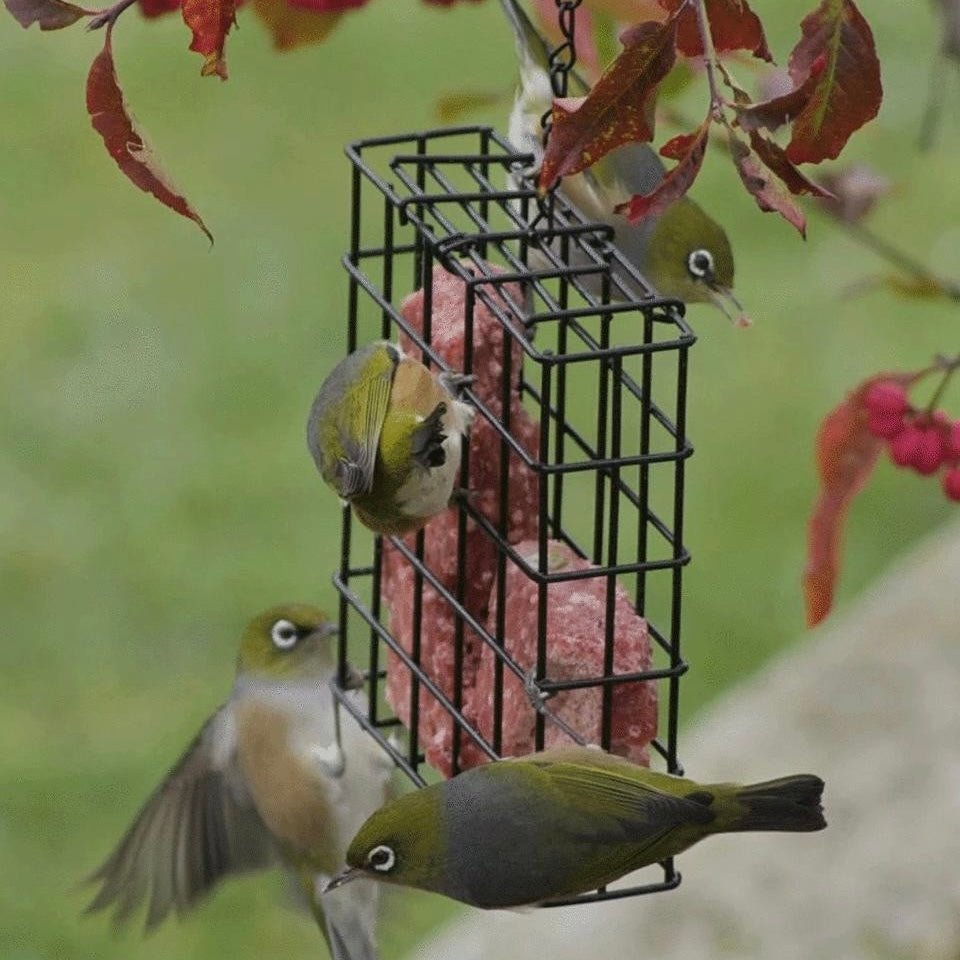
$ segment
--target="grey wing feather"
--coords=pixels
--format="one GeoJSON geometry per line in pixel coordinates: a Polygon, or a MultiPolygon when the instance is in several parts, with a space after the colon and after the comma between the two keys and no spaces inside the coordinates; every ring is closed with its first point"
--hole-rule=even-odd
{"type": "Polygon", "coordinates": [[[111,854],[89,879],[101,885],[87,911],[95,911],[113,907],[115,920],[122,923],[144,900],[148,900],[146,928],[157,926],[173,910],[181,914],[191,908],[225,876],[271,865],[277,856],[270,834],[242,789],[232,747],[232,719],[226,706],[209,719],[193,742],[146,802],[111,854]]]}

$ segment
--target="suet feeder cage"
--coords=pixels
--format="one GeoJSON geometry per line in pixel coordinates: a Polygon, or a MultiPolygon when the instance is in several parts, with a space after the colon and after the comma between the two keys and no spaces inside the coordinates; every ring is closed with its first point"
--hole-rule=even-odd
{"type": "MultiPolygon", "coordinates": [[[[559,193],[544,199],[526,182],[508,186],[507,175],[532,163],[490,128],[475,126],[364,140],[350,146],[352,225],[350,249],[342,260],[349,277],[348,352],[377,337],[414,345],[431,368],[449,368],[437,344],[435,275],[448,275],[462,288],[462,371],[474,374],[477,358],[490,350],[489,325],[480,340],[475,316],[482,311],[498,328],[499,396],[474,385],[464,396],[478,409],[471,437],[483,430],[484,444],[464,444],[461,478],[475,478],[481,456],[489,490],[462,492],[445,515],[446,540],[431,543],[438,517],[416,535],[374,538],[343,509],[341,566],[334,579],[339,595],[341,683],[349,663],[365,675],[369,707],[364,712],[339,689],[338,699],[416,784],[424,785],[431,748],[443,753],[446,774],[507,752],[508,727],[526,710],[530,751],[569,740],[570,727],[586,741],[618,750],[616,722],[620,691],[656,690],[653,713],[660,730],[649,743],[652,765],[680,773],[677,748],[680,679],[686,669],[680,647],[682,578],[689,556],[683,541],[684,468],[692,450],[685,431],[688,352],[695,341],[681,303],[660,298],[612,244],[611,228],[586,221],[559,193]],[[590,624],[596,659],[557,677],[555,645],[584,627],[576,612],[584,595],[600,613],[590,624]],[[620,626],[624,605],[650,638],[644,669],[622,669],[618,648],[633,626],[620,626]],[[574,697],[595,708],[596,728],[577,728],[577,714],[560,708],[574,697]],[[387,580],[403,570],[404,597],[392,597],[387,580]],[[516,522],[524,528],[525,544],[517,543],[516,522]],[[518,707],[517,689],[530,697],[518,707]]],[[[564,903],[588,901],[670,889],[681,879],[669,861],[649,884],[590,893],[564,903]]]]}

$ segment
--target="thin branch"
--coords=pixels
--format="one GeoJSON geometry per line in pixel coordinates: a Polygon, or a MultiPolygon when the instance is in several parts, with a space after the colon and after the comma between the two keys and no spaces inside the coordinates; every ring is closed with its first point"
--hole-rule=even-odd
{"type": "Polygon", "coordinates": [[[704,59],[711,103],[711,110],[717,122],[725,122],[725,116],[723,110],[725,101],[721,94],[716,74],[717,66],[717,57],[708,20],[706,13],[704,0],[687,0],[692,4],[696,14],[701,41],[704,51],[704,59]]]}
{"type": "Polygon", "coordinates": [[[90,21],[87,26],[87,30],[91,31],[99,29],[108,24],[112,25],[125,10],[138,1],[136,0],[119,0],[114,5],[98,12],[90,21]]]}

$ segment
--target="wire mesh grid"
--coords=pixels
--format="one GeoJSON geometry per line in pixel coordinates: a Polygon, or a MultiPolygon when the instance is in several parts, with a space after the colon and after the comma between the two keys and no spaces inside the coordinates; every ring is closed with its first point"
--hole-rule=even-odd
{"type": "MultiPolygon", "coordinates": [[[[340,597],[339,700],[418,786],[430,777],[421,727],[425,704],[443,712],[450,772],[503,752],[504,685],[522,683],[530,699],[531,749],[542,749],[555,725],[548,708],[566,690],[592,690],[601,703],[599,729],[577,731],[584,739],[610,749],[617,690],[638,684],[657,684],[660,732],[650,743],[655,759],[670,772],[683,772],[676,756],[680,679],[686,668],[680,649],[682,572],[690,557],[683,543],[684,468],[692,449],[684,431],[688,352],[695,340],[678,302],[661,299],[611,244],[611,228],[588,222],[559,194],[542,200],[516,173],[532,162],[487,127],[465,127],[359,141],[346,150],[352,166],[350,251],[342,259],[349,276],[347,352],[374,338],[396,340],[401,333],[420,349],[428,366],[447,369],[432,344],[433,276],[436,265],[463,281],[464,373],[471,373],[475,353],[474,312],[482,304],[502,328],[502,402],[485,402],[468,389],[465,398],[494,431],[483,456],[493,465],[495,506],[480,510],[469,491],[457,497],[455,535],[441,573],[425,551],[425,531],[405,537],[371,537],[344,508],[340,570],[333,578],[340,597]],[[551,675],[550,610],[556,590],[575,583],[603,587],[602,669],[560,678],[551,675]],[[648,670],[616,671],[617,599],[624,590],[647,626],[653,653],[648,670]],[[535,611],[535,662],[520,663],[509,635],[508,608],[521,570],[535,611]],[[534,476],[535,542],[522,551],[510,535],[510,509],[517,501],[513,462],[534,476]],[[410,567],[409,630],[402,638],[393,627],[383,570],[386,551],[410,567]],[[465,669],[479,648],[493,665],[485,726],[465,704],[465,669]],[[432,624],[424,609],[440,604],[450,625],[448,673],[439,675],[422,656],[432,624]],[[482,611],[470,599],[478,539],[494,570],[489,603],[482,611]],[[514,434],[517,398],[538,428],[534,450],[514,434]],[[359,668],[366,681],[367,710],[343,693],[349,670],[359,668]],[[398,672],[407,678],[403,703],[389,707],[385,693],[398,672]],[[558,542],[584,563],[552,568],[551,551],[558,542]],[[422,306],[415,324],[399,301],[422,288],[422,306]]],[[[659,881],[572,897],[561,903],[578,903],[670,889],[681,879],[669,860],[659,881]]],[[[470,445],[464,444],[461,477],[471,476],[470,445]]]]}

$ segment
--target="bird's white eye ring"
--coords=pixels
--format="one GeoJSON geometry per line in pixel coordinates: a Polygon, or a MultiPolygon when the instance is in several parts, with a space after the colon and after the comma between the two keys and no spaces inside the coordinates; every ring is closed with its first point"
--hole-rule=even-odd
{"type": "Polygon", "coordinates": [[[371,850],[367,856],[367,862],[376,872],[387,873],[391,871],[395,865],[396,859],[395,853],[389,846],[383,845],[378,845],[371,850]]]}
{"type": "Polygon", "coordinates": [[[709,281],[713,279],[715,270],[714,258],[709,250],[700,248],[689,252],[687,264],[689,272],[695,279],[709,281]]]}
{"type": "Polygon", "coordinates": [[[271,629],[271,639],[273,643],[278,649],[285,650],[291,649],[297,642],[299,638],[299,634],[295,625],[286,619],[280,619],[274,623],[271,629]]]}

